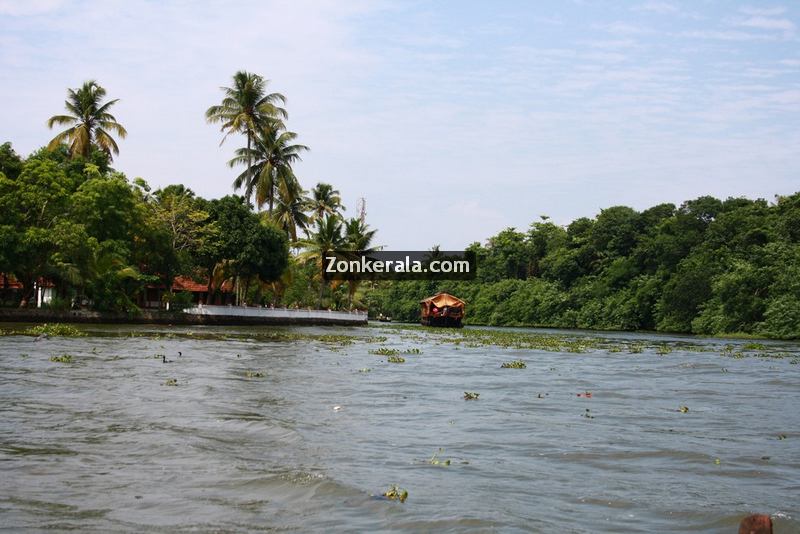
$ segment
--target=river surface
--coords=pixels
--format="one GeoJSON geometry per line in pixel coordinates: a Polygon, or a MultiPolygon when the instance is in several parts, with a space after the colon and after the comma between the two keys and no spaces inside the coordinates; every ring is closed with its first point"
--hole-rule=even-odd
{"type": "Polygon", "coordinates": [[[374,326],[359,328],[150,327],[85,325],[89,337],[39,339],[18,334],[0,338],[0,526],[13,531],[288,531],[619,532],[736,532],[739,519],[751,511],[772,514],[777,533],[800,532],[800,348],[792,343],[687,338],[640,334],[497,329],[503,335],[529,334],[592,340],[580,351],[502,346],[459,338],[468,332],[374,326]],[[405,363],[389,363],[387,356],[369,353],[381,347],[422,351],[402,355],[405,363]],[[404,504],[380,496],[394,484],[409,492],[404,504]],[[525,369],[501,369],[502,362],[524,360],[525,369]],[[52,362],[50,357],[71,354],[72,363],[52,362]],[[480,393],[478,400],[464,400],[465,391],[480,393]]]}

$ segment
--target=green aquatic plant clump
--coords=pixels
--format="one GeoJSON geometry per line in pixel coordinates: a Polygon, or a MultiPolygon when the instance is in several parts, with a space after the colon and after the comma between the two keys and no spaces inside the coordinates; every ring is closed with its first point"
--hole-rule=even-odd
{"type": "Polygon", "coordinates": [[[259,371],[248,370],[247,372],[246,370],[245,376],[248,378],[262,378],[266,375],[263,372],[259,371]]]}
{"type": "Polygon", "coordinates": [[[403,503],[407,500],[408,496],[408,491],[393,484],[387,491],[382,494],[385,497],[390,500],[395,500],[403,503]]]}
{"type": "Polygon", "coordinates": [[[72,355],[68,354],[64,354],[56,356],[51,356],[50,359],[51,362],[60,363],[73,363],[74,360],[72,355]]]}
{"type": "Polygon", "coordinates": [[[372,354],[384,356],[391,356],[400,354],[400,350],[386,347],[382,347],[368,351],[372,354]]]}
{"type": "Polygon", "coordinates": [[[22,334],[33,336],[47,335],[48,336],[71,337],[83,337],[88,335],[70,324],[46,324],[34,326],[27,329],[22,334]]]}
{"type": "Polygon", "coordinates": [[[509,362],[505,362],[501,364],[501,368],[526,369],[525,368],[527,367],[525,362],[521,360],[514,360],[509,362]]]}
{"type": "Polygon", "coordinates": [[[163,385],[168,386],[176,386],[179,384],[178,383],[177,379],[173,378],[170,378],[165,381],[163,385]]]}
{"type": "Polygon", "coordinates": [[[429,464],[439,466],[451,466],[451,459],[443,459],[438,456],[444,452],[444,448],[439,448],[432,456],[428,461],[429,464]]]}
{"type": "Polygon", "coordinates": [[[474,392],[466,392],[465,390],[464,395],[464,400],[478,400],[480,393],[474,392]]]}
{"type": "Polygon", "coordinates": [[[400,356],[389,356],[386,360],[390,363],[405,363],[406,359],[400,356]]]}

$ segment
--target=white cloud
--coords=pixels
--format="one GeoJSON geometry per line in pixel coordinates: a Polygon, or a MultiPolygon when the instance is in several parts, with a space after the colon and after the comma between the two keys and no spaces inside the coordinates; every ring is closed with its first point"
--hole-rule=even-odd
{"type": "Polygon", "coordinates": [[[779,30],[787,32],[795,31],[795,25],[791,20],[784,18],[773,18],[762,16],[755,16],[737,22],[738,26],[768,30],[779,30]]]}
{"type": "Polygon", "coordinates": [[[739,11],[743,13],[748,15],[763,16],[774,16],[782,14],[786,12],[786,8],[778,6],[774,7],[756,7],[746,6],[739,9],[739,11]]]}
{"type": "Polygon", "coordinates": [[[58,10],[64,4],[64,0],[0,0],[0,15],[20,16],[39,15],[58,10]]]}

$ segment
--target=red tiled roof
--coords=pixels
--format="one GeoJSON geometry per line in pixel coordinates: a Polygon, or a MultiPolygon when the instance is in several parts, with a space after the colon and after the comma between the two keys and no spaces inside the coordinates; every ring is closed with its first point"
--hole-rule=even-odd
{"type": "MultiPolygon", "coordinates": [[[[203,292],[207,292],[208,288],[207,282],[198,282],[189,277],[179,276],[174,279],[172,289],[175,291],[203,292]]],[[[234,291],[231,282],[225,281],[220,288],[216,288],[224,293],[228,293],[234,291]]]]}

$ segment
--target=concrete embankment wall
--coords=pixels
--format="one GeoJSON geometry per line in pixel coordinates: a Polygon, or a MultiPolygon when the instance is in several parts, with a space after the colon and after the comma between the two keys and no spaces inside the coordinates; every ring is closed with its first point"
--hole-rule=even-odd
{"type": "Polygon", "coordinates": [[[355,326],[367,324],[367,313],[336,312],[323,310],[277,310],[258,308],[247,308],[207,306],[204,313],[188,313],[144,310],[135,314],[101,312],[82,310],[59,311],[46,309],[22,309],[0,308],[0,322],[72,323],[158,324],[179,325],[332,325],[355,326]]]}

